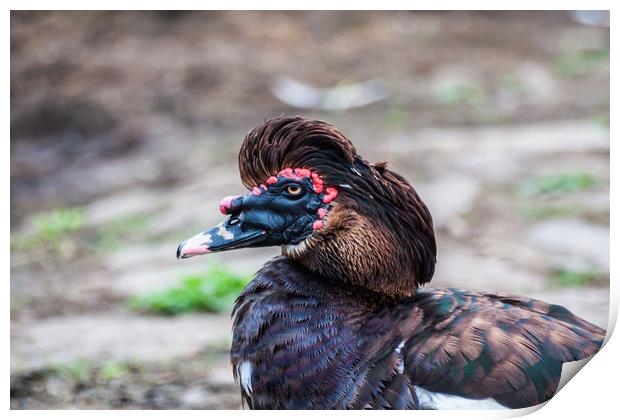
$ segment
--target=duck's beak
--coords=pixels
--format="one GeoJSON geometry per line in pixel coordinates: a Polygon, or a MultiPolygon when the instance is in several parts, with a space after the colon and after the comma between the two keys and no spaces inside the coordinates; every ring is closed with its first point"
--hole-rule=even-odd
{"type": "Polygon", "coordinates": [[[182,259],[209,253],[240,248],[251,246],[261,242],[267,235],[266,231],[246,226],[236,217],[230,217],[230,218],[211,229],[206,230],[196,235],[181,243],[177,249],[177,258],[182,259]]]}

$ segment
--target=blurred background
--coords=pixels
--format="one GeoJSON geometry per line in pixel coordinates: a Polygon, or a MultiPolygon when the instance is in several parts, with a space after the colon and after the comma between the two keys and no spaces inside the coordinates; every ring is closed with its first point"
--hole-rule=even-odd
{"type": "Polygon", "coordinates": [[[521,294],[560,304],[601,327],[607,326],[609,293],[609,15],[602,12],[11,12],[11,408],[240,408],[240,398],[228,361],[231,302],[256,269],[279,249],[243,250],[183,261],[175,260],[177,243],[221,220],[217,205],[222,196],[243,192],[235,160],[244,134],[266,118],[282,114],[299,114],[330,121],[350,137],[366,160],[389,160],[393,169],[409,178],[433,213],[438,239],[438,270],[431,285],[521,294]]]}

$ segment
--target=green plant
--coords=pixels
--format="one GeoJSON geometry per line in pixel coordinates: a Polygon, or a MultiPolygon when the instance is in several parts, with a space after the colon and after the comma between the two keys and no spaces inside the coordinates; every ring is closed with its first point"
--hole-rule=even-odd
{"type": "Polygon", "coordinates": [[[80,359],[73,362],[58,365],[52,368],[53,373],[58,376],[69,378],[75,381],[79,381],[83,382],[88,380],[89,378],[92,366],[89,361],[80,359]]]}
{"type": "Polygon", "coordinates": [[[524,90],[524,86],[521,80],[518,75],[514,74],[504,74],[497,79],[499,90],[505,93],[517,94],[521,94],[524,90]]]}
{"type": "Polygon", "coordinates": [[[549,280],[551,284],[557,287],[582,287],[599,281],[602,276],[601,273],[591,270],[580,270],[580,271],[558,268],[553,270],[549,280]]]}
{"type": "Polygon", "coordinates": [[[73,232],[78,231],[83,228],[84,223],[82,210],[78,208],[65,209],[59,208],[47,213],[40,214],[33,219],[33,223],[39,237],[46,241],[52,242],[56,242],[62,239],[64,235],[73,232]]]}
{"type": "Polygon", "coordinates": [[[240,276],[219,265],[211,265],[205,274],[183,277],[179,286],[157,292],[144,296],[131,299],[129,303],[134,310],[145,311],[159,314],[172,315],[190,312],[219,312],[231,307],[235,299],[250,279],[245,276],[240,276]]]}
{"type": "Polygon", "coordinates": [[[11,250],[20,250],[29,249],[40,246],[48,246],[58,251],[62,243],[72,235],[80,231],[84,228],[84,220],[82,208],[58,208],[51,211],[34,216],[32,223],[34,228],[34,232],[26,235],[16,235],[11,238],[11,250]]]}
{"type": "Polygon", "coordinates": [[[111,380],[125,376],[131,372],[130,367],[126,363],[114,362],[107,362],[99,369],[98,374],[98,378],[102,381],[106,382],[111,380]]]}
{"type": "Polygon", "coordinates": [[[564,174],[538,177],[528,180],[521,185],[521,191],[525,196],[538,195],[558,195],[572,193],[590,189],[594,187],[598,184],[596,178],[590,174],[584,173],[568,173],[564,174]]]}
{"type": "Polygon", "coordinates": [[[609,113],[600,113],[602,114],[593,115],[591,118],[592,122],[599,127],[605,129],[609,129],[610,125],[610,118],[609,113]]]}
{"type": "Polygon", "coordinates": [[[438,102],[444,105],[466,104],[470,105],[479,103],[484,100],[484,92],[479,84],[469,81],[465,81],[448,79],[440,82],[434,90],[433,94],[438,102]]]}
{"type": "Polygon", "coordinates": [[[390,130],[395,131],[399,131],[404,130],[407,126],[409,119],[409,115],[404,107],[399,107],[393,106],[388,112],[386,116],[386,123],[390,130]]]}
{"type": "Polygon", "coordinates": [[[527,205],[518,207],[518,212],[521,217],[527,220],[537,220],[555,217],[563,217],[575,214],[579,209],[565,207],[549,206],[531,206],[527,205]]]}
{"type": "MultiPolygon", "coordinates": [[[[12,235],[11,240],[11,250],[18,251],[28,250],[38,247],[48,247],[60,255],[61,246],[71,240],[75,242],[89,242],[85,245],[94,245],[100,250],[106,250],[116,247],[124,239],[137,237],[147,231],[150,221],[149,216],[141,213],[119,218],[97,228],[86,228],[84,220],[83,210],[79,208],[58,208],[46,213],[39,214],[33,218],[32,225],[34,229],[31,233],[12,235]]],[[[89,246],[82,249],[91,249],[89,246]]]]}
{"type": "Polygon", "coordinates": [[[592,72],[598,69],[609,66],[610,54],[609,48],[596,48],[577,51],[564,54],[554,61],[554,69],[561,77],[571,78],[581,76],[592,72]]]}
{"type": "Polygon", "coordinates": [[[126,238],[142,234],[147,230],[150,223],[150,219],[148,215],[141,213],[119,218],[99,227],[95,233],[95,241],[98,247],[103,248],[104,250],[116,247],[120,241],[126,238]]]}

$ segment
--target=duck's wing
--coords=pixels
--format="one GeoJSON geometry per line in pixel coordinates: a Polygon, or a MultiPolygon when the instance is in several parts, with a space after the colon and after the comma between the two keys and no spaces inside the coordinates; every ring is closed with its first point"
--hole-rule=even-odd
{"type": "Polygon", "coordinates": [[[561,306],[548,304],[537,300],[494,294],[476,293],[454,290],[421,289],[416,298],[416,306],[423,311],[423,319],[417,330],[405,344],[405,367],[416,387],[420,387],[419,396],[436,393],[470,399],[491,399],[509,408],[519,408],[540,404],[553,396],[558,386],[563,363],[583,359],[595,354],[602,344],[606,331],[579,318],[561,306]]]}
{"type": "Polygon", "coordinates": [[[381,350],[375,356],[370,363],[361,364],[359,371],[352,376],[357,378],[356,384],[349,389],[352,397],[347,404],[348,408],[357,409],[418,409],[419,405],[415,387],[410,376],[404,370],[404,360],[402,352],[404,342],[381,345],[381,350]]]}

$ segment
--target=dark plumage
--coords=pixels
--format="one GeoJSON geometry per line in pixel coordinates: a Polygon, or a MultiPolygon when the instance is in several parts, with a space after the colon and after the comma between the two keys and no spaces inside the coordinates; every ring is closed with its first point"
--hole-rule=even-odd
{"type": "Polygon", "coordinates": [[[240,381],[243,400],[251,408],[385,408],[410,409],[441,408],[446,404],[480,401],[511,408],[527,407],[549,400],[557,388],[563,363],[592,356],[602,344],[605,331],[571,314],[564,308],[531,299],[486,293],[420,288],[433,277],[436,251],[431,215],[409,182],[380,163],[372,165],[360,157],[349,140],[329,124],[298,117],[280,117],[267,121],[247,134],[238,159],[242,181],[251,193],[222,200],[221,211],[230,215],[226,222],[181,244],[176,254],[182,257],[249,246],[281,245],[283,255],[267,263],[238,297],[234,310],[234,332],[231,356],[235,377],[240,381]]]}
{"type": "Polygon", "coordinates": [[[235,321],[231,361],[237,368],[244,360],[252,360],[252,393],[242,388],[242,396],[250,408],[419,408],[414,389],[417,385],[427,390],[476,398],[494,398],[501,404],[511,408],[525,407],[545,402],[555,393],[560,376],[562,362],[577,360],[594,354],[601,344],[603,331],[576,317],[561,307],[530,299],[475,292],[421,288],[411,297],[398,301],[385,301],[380,295],[320,278],[286,257],[279,257],[266,264],[240,296],[234,311],[235,321]]]}

